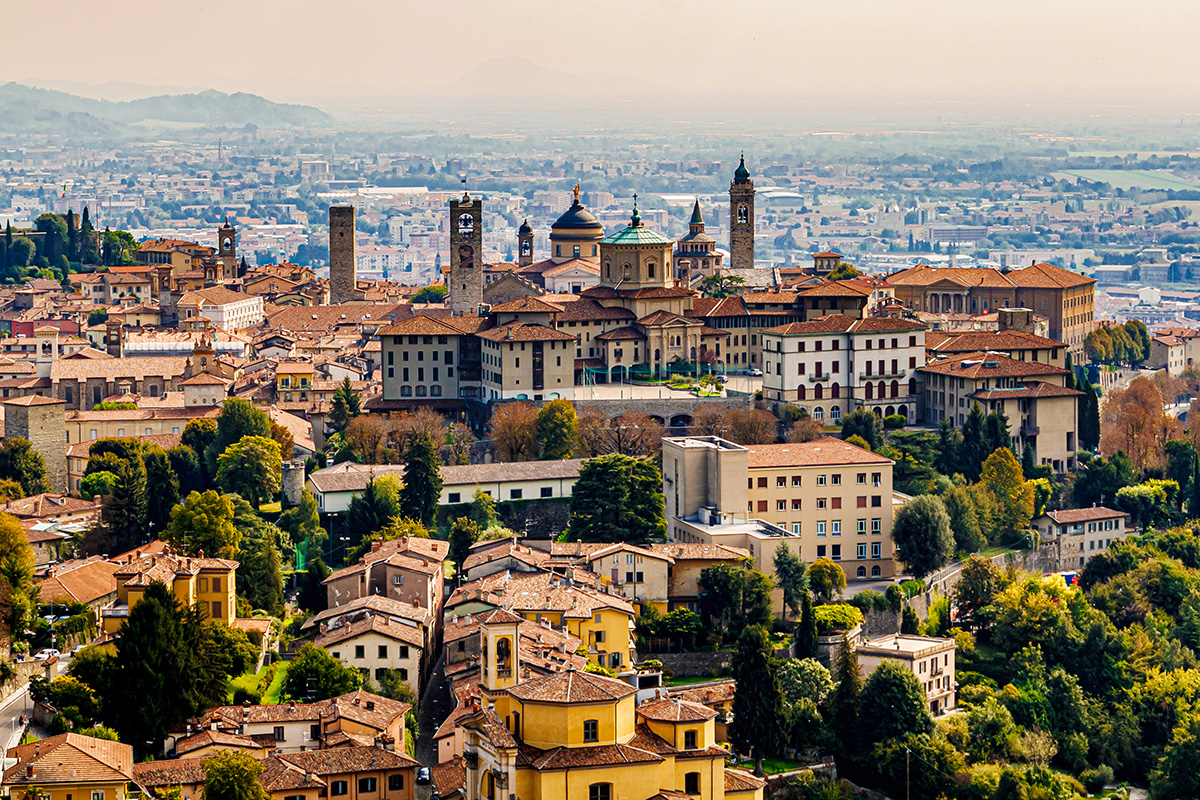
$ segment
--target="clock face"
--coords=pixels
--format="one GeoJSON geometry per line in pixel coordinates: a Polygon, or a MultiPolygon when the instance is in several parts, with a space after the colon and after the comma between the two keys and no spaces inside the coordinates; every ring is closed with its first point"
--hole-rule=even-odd
{"type": "Polygon", "coordinates": [[[228,238],[224,238],[222,241],[222,249],[225,251],[229,251],[232,247],[232,240],[228,238]]]}
{"type": "Polygon", "coordinates": [[[462,235],[470,235],[473,233],[474,223],[473,215],[469,214],[462,214],[459,218],[459,230],[462,235]]]}

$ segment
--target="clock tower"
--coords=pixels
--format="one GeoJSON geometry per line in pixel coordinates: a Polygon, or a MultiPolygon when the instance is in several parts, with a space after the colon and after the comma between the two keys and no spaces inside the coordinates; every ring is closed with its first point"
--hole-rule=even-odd
{"type": "Polygon", "coordinates": [[[754,210],[755,188],[745,164],[743,154],[730,186],[730,266],[735,269],[748,269],[755,267],[755,223],[754,210]]]}
{"type": "Polygon", "coordinates": [[[236,253],[236,229],[230,225],[226,216],[224,223],[218,231],[218,258],[222,266],[221,280],[231,280],[237,278],[237,269],[238,265],[236,253]]]}
{"type": "Polygon", "coordinates": [[[476,315],[483,300],[482,203],[480,199],[472,199],[465,191],[461,200],[450,200],[450,263],[447,283],[449,306],[453,315],[476,315]]]}
{"type": "Polygon", "coordinates": [[[522,267],[531,265],[533,262],[533,240],[534,234],[531,227],[526,219],[519,228],[518,235],[519,248],[518,255],[518,265],[522,267]]]}

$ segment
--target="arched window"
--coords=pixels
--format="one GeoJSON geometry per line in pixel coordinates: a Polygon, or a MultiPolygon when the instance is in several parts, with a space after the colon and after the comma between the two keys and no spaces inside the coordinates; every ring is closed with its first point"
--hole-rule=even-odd
{"type": "Polygon", "coordinates": [[[737,217],[739,223],[744,223],[748,222],[748,209],[746,205],[742,205],[738,207],[737,217]]]}
{"type": "Polygon", "coordinates": [[[830,415],[831,419],[835,422],[840,421],[842,414],[840,407],[834,405],[830,410],[830,415]]]}
{"type": "Polygon", "coordinates": [[[631,264],[627,263],[623,265],[623,280],[629,280],[631,275],[631,264]]]}
{"type": "Polygon", "coordinates": [[[856,576],[859,578],[865,578],[867,574],[866,567],[861,566],[856,569],[856,576]]]}
{"type": "Polygon", "coordinates": [[[819,384],[814,387],[814,399],[818,400],[822,400],[824,393],[822,385],[819,384]]]}
{"type": "Polygon", "coordinates": [[[907,420],[908,415],[907,406],[902,404],[903,405],[898,406],[897,410],[897,414],[904,416],[907,420]]]}
{"type": "Polygon", "coordinates": [[[654,359],[656,362],[661,361],[661,350],[657,347],[654,352],[654,359]]]}
{"type": "Polygon", "coordinates": [[[840,399],[840,388],[839,384],[835,382],[831,385],[830,396],[833,399],[840,399]]]}
{"type": "Polygon", "coordinates": [[[908,385],[908,395],[915,395],[917,392],[917,383],[915,378],[910,378],[908,385]]]}
{"type": "Polygon", "coordinates": [[[611,784],[605,783],[598,783],[589,785],[589,791],[588,800],[612,800],[611,784]]]}
{"type": "Polygon", "coordinates": [[[871,567],[871,577],[879,577],[881,574],[881,569],[878,565],[871,567]]]}
{"type": "Polygon", "coordinates": [[[700,784],[700,772],[690,772],[685,774],[685,793],[691,795],[697,795],[701,793],[700,784]]]}
{"type": "Polygon", "coordinates": [[[817,406],[813,408],[812,415],[813,419],[819,421],[823,421],[824,417],[824,412],[823,407],[817,406]]]}
{"type": "Polygon", "coordinates": [[[797,394],[797,399],[802,401],[807,399],[806,396],[806,389],[803,385],[798,387],[797,394]]]}
{"type": "Polygon", "coordinates": [[[868,381],[865,385],[865,399],[869,400],[873,400],[873,385],[868,381]]]}
{"type": "Polygon", "coordinates": [[[896,399],[899,395],[899,382],[894,379],[891,383],[891,397],[896,399]]]}

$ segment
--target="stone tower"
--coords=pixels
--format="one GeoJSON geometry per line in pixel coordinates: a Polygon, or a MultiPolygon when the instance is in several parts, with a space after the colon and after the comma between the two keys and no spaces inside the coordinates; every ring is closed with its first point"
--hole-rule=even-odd
{"type": "Polygon", "coordinates": [[[29,441],[33,449],[41,455],[45,461],[49,483],[53,492],[66,493],[67,487],[65,401],[34,395],[4,401],[5,437],[23,437],[29,441]]]}
{"type": "Polygon", "coordinates": [[[330,304],[336,305],[355,299],[356,281],[355,224],[355,206],[330,206],[329,213],[330,304]]]}
{"type": "MultiPolygon", "coordinates": [[[[291,505],[296,507],[300,504],[305,486],[305,464],[303,459],[296,459],[292,460],[283,460],[282,465],[282,490],[291,505]]],[[[288,453],[284,457],[292,455],[288,453]]]]}
{"type": "Polygon", "coordinates": [[[478,199],[472,199],[465,191],[462,200],[450,200],[450,265],[447,280],[449,306],[453,315],[476,315],[483,300],[482,226],[482,202],[478,199]]]}
{"type": "Polygon", "coordinates": [[[754,185],[749,172],[745,165],[743,155],[730,186],[730,243],[731,267],[737,269],[748,269],[755,267],[755,250],[754,185]]]}
{"type": "Polygon", "coordinates": [[[236,251],[236,229],[232,227],[226,217],[224,223],[218,231],[218,258],[221,264],[222,280],[232,280],[238,278],[237,269],[238,265],[236,251]]]}
{"type": "Polygon", "coordinates": [[[519,247],[518,252],[518,265],[523,267],[533,264],[533,231],[526,218],[519,229],[518,234],[519,247]]]}
{"type": "Polygon", "coordinates": [[[36,356],[36,370],[38,378],[51,378],[53,365],[58,356],[58,329],[52,326],[43,326],[36,329],[34,333],[37,351],[36,356]]]}

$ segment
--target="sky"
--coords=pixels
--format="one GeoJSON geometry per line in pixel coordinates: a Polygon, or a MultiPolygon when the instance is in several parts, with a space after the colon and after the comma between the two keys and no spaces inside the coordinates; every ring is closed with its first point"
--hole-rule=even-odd
{"type": "Polygon", "coordinates": [[[6,80],[104,84],[109,82],[258,93],[275,100],[323,105],[386,103],[402,96],[476,92],[495,95],[581,92],[611,98],[665,95],[735,102],[739,96],[791,100],[920,102],[1084,98],[1095,102],[1134,103],[1159,98],[1189,106],[1200,97],[1200,72],[1189,63],[1200,21],[1200,3],[1195,0],[729,0],[452,0],[202,0],[107,0],[103,3],[64,0],[39,35],[7,37],[0,51],[0,73],[6,80]]]}

